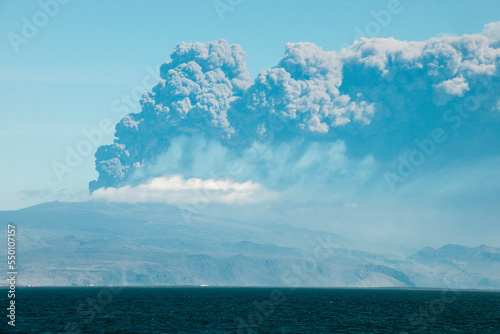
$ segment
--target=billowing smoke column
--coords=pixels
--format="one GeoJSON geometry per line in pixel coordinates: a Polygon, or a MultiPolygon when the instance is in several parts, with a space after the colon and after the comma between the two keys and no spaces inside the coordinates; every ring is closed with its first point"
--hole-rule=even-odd
{"type": "MultiPolygon", "coordinates": [[[[491,139],[498,138],[499,93],[500,23],[488,24],[482,34],[435,38],[421,43],[376,38],[359,40],[350,47],[337,52],[327,52],[310,43],[287,44],[285,54],[276,67],[261,72],[252,84],[245,63],[246,54],[236,45],[230,45],[223,40],[206,43],[180,44],[172,52],[171,61],[161,65],[160,82],[141,100],[142,112],[125,116],[116,127],[116,139],[112,145],[101,146],[96,153],[96,168],[99,173],[99,179],[90,183],[91,192],[100,188],[142,184],[153,177],[168,175],[182,175],[187,178],[214,179],[231,179],[239,182],[254,181],[278,191],[295,184],[318,184],[340,186],[346,182],[362,183],[397,163],[397,157],[431,135],[434,130],[448,126],[455,129],[468,119],[468,127],[443,152],[461,149],[467,154],[478,154],[469,141],[480,133],[491,139]]],[[[482,142],[481,153],[496,151],[495,142],[482,142]]]]}
{"type": "Polygon", "coordinates": [[[151,93],[146,93],[141,102],[142,112],[125,116],[116,127],[116,139],[113,145],[100,146],[96,154],[96,167],[99,174],[99,180],[90,184],[91,191],[104,186],[114,186],[128,180],[135,170],[151,163],[171,146],[172,139],[183,135],[190,136],[196,133],[202,133],[215,138],[229,138],[234,131],[227,120],[227,113],[232,100],[243,95],[244,91],[250,84],[250,78],[244,62],[246,55],[238,45],[231,46],[225,40],[211,43],[178,44],[171,56],[172,60],[162,65],[160,70],[161,81],[153,88],[151,93]]]}

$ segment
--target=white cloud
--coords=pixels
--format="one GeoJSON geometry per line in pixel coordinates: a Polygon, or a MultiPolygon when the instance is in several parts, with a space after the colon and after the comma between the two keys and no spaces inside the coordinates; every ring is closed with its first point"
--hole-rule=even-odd
{"type": "Polygon", "coordinates": [[[482,34],[486,36],[491,40],[496,42],[500,41],[500,22],[493,22],[488,24],[487,23],[484,27],[484,31],[483,29],[482,34]]]}
{"type": "Polygon", "coordinates": [[[469,86],[464,77],[458,77],[448,80],[447,80],[435,86],[436,88],[440,88],[446,93],[450,95],[459,96],[463,96],[465,92],[469,90],[469,86]]]}
{"type": "Polygon", "coordinates": [[[434,85],[434,87],[436,94],[436,104],[443,105],[447,103],[451,98],[456,96],[463,97],[465,93],[470,90],[469,86],[464,77],[455,77],[457,78],[450,79],[442,82],[438,84],[434,85]]]}
{"type": "Polygon", "coordinates": [[[213,203],[236,204],[246,204],[257,203],[277,199],[280,194],[268,190],[261,185],[251,181],[240,183],[229,180],[202,179],[196,178],[185,179],[179,175],[172,176],[153,178],[149,182],[135,186],[126,186],[118,188],[109,187],[96,190],[92,195],[92,199],[103,200],[113,202],[124,202],[128,203],[145,202],[164,202],[177,205],[186,204],[213,203]]]}

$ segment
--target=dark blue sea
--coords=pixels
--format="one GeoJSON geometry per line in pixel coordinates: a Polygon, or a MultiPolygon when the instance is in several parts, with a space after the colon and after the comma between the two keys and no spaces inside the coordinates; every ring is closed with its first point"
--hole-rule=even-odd
{"type": "Polygon", "coordinates": [[[16,293],[16,329],[7,325],[7,290],[1,290],[3,317],[2,332],[29,333],[500,333],[500,292],[351,289],[225,288],[196,287],[172,288],[110,288],[91,287],[87,288],[19,288],[16,293]]]}

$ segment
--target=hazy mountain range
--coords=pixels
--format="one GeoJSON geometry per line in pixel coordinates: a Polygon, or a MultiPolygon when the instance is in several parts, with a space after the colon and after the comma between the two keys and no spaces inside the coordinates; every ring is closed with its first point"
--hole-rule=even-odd
{"type": "MultiPolygon", "coordinates": [[[[0,211],[0,221],[14,223],[17,228],[17,249],[18,283],[57,286],[106,285],[207,285],[230,286],[310,286],[333,287],[413,287],[491,289],[500,289],[500,249],[482,245],[474,248],[456,245],[447,245],[437,249],[427,248],[407,257],[356,250],[356,243],[337,235],[279,224],[246,224],[183,211],[176,207],[160,204],[109,204],[98,202],[68,203],[51,202],[15,211],[0,211]]],[[[6,247],[1,247],[0,255],[6,258],[6,247]]],[[[6,262],[2,262],[0,268],[6,273],[6,262]]],[[[6,227],[1,238],[6,239],[6,227]]]]}

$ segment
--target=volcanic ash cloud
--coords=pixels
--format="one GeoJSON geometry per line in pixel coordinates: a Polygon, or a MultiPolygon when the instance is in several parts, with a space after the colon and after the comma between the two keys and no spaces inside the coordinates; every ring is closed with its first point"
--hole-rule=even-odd
{"type": "MultiPolygon", "coordinates": [[[[89,184],[91,193],[103,188],[127,188],[119,193],[125,196],[134,188],[151,197],[151,182],[179,181],[212,185],[232,184],[231,197],[215,196],[218,202],[229,201],[242,188],[246,195],[255,191],[266,198],[275,198],[276,193],[302,189],[348,189],[359,187],[392,164],[403,151],[444,123],[447,111],[450,117],[469,106],[467,101],[478,100],[474,121],[483,126],[482,133],[494,133],[498,125],[500,37],[500,23],[486,25],[482,34],[434,38],[423,42],[401,41],[390,38],[361,39],[348,48],[338,51],[325,51],[311,43],[287,44],[285,54],[275,67],[260,72],[253,83],[245,66],[246,53],[237,45],[230,45],[224,40],[206,43],[180,44],[175,47],[170,60],[161,66],[159,83],[149,92],[145,93],[141,101],[142,112],[127,115],[117,124],[114,144],[99,147],[96,153],[96,168],[100,176],[89,184]]],[[[466,132],[457,143],[466,147],[471,144],[466,132]]],[[[483,152],[494,151],[494,143],[484,143],[483,152]]]]}

